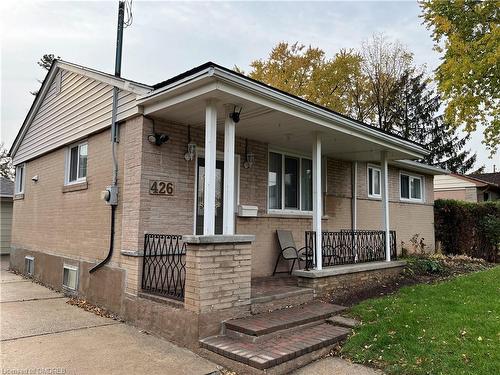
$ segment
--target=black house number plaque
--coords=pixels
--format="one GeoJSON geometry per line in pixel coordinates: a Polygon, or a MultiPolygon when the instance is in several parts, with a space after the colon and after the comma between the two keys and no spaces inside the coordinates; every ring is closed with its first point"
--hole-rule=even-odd
{"type": "Polygon", "coordinates": [[[172,196],[174,195],[174,184],[171,182],[169,182],[161,180],[150,180],[149,183],[149,193],[153,195],[157,195],[172,196]]]}

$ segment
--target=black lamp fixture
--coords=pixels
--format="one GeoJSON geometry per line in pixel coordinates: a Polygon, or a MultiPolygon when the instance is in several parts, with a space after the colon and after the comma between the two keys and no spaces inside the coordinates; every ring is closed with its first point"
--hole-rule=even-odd
{"type": "Polygon", "coordinates": [[[249,152],[248,143],[248,139],[245,139],[245,160],[243,164],[244,168],[248,169],[252,167],[254,163],[255,157],[253,153],[249,152]]]}
{"type": "Polygon", "coordinates": [[[195,158],[196,154],[196,145],[191,139],[190,126],[188,126],[188,138],[187,151],[184,155],[184,159],[187,161],[191,161],[195,158]]]}
{"type": "Polygon", "coordinates": [[[151,120],[152,121],[153,129],[153,134],[149,134],[147,138],[149,142],[158,146],[160,146],[165,143],[169,140],[169,136],[168,135],[163,133],[159,133],[155,131],[155,123],[154,119],[145,116],[145,117],[151,120]]]}
{"type": "Polygon", "coordinates": [[[238,123],[240,120],[240,115],[242,110],[242,106],[240,105],[234,105],[233,111],[230,114],[229,112],[229,117],[236,123],[238,123]]]}

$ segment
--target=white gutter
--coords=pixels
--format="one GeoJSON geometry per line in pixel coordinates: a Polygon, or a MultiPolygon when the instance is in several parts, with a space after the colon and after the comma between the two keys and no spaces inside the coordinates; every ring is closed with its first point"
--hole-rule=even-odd
{"type": "Polygon", "coordinates": [[[448,170],[422,163],[410,160],[397,160],[390,163],[392,165],[404,168],[411,170],[417,171],[428,174],[437,175],[442,175],[451,174],[452,172],[448,170]]]}

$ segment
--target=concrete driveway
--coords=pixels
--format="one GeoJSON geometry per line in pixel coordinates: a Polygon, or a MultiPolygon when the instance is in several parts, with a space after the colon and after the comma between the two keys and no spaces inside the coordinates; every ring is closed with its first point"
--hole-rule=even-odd
{"type": "Polygon", "coordinates": [[[2,255],[0,291],[0,365],[2,374],[23,373],[82,374],[195,374],[203,375],[211,373],[218,368],[215,364],[169,342],[143,333],[136,329],[111,319],[100,317],[77,307],[67,304],[64,296],[7,271],[9,258],[2,255]]]}

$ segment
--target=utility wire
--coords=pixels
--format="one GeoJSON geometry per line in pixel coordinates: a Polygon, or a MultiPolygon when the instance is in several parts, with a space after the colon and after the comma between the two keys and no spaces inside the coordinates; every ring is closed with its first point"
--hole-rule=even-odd
{"type": "Polygon", "coordinates": [[[128,27],[132,25],[133,19],[132,6],[133,0],[125,0],[125,11],[124,24],[124,28],[128,27]]]}

